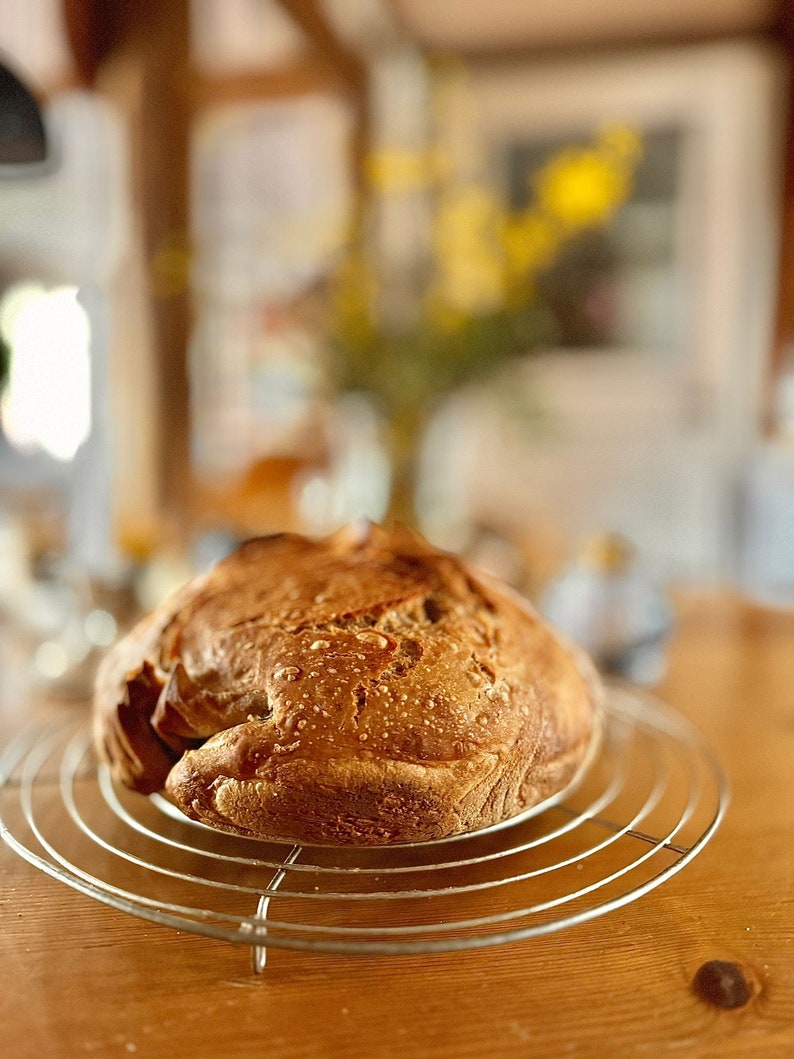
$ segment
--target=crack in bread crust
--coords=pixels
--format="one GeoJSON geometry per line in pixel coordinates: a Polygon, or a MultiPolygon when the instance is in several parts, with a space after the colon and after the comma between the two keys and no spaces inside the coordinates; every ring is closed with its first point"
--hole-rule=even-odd
{"type": "Polygon", "coordinates": [[[288,534],[250,541],[204,576],[188,584],[109,652],[99,670],[95,696],[95,741],[118,781],[145,793],[162,789],[184,813],[220,829],[248,835],[319,843],[373,845],[438,838],[498,822],[527,808],[565,786],[579,766],[596,731],[600,689],[589,661],[561,642],[525,602],[410,532],[371,527],[367,535],[344,530],[320,542],[288,534]]]}

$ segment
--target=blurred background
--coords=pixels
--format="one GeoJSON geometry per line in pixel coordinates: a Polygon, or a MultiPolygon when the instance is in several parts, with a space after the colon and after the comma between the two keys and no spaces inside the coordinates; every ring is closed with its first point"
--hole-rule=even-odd
{"type": "Polygon", "coordinates": [[[765,605],[794,607],[794,152],[791,135],[794,22],[790,4],[768,0],[588,0],[113,0],[3,0],[0,19],[0,703],[22,704],[31,687],[85,695],[93,659],[130,621],[192,572],[206,568],[246,536],[285,530],[324,534],[354,518],[401,519],[505,578],[582,638],[608,624],[601,613],[581,624],[586,606],[605,607],[604,584],[622,578],[620,637],[651,643],[670,626],[669,592],[729,588],[765,605]]]}

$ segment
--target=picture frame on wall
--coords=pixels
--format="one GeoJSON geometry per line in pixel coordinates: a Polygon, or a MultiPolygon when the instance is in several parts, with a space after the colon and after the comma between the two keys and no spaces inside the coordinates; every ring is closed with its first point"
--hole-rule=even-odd
{"type": "Polygon", "coordinates": [[[477,105],[482,153],[492,177],[512,203],[520,206],[534,172],[552,152],[587,142],[609,126],[631,129],[643,146],[632,195],[598,239],[583,242],[551,279],[545,300],[559,307],[558,343],[528,355],[521,371],[526,403],[542,414],[523,418],[508,413],[496,388],[458,397],[446,410],[439,472],[459,483],[470,522],[498,521],[500,530],[514,538],[531,538],[535,526],[557,535],[564,553],[591,533],[607,530],[626,534],[665,577],[686,581],[729,577],[736,571],[736,492],[760,431],[762,391],[771,343],[776,291],[785,73],[776,50],[758,43],[734,42],[586,58],[474,65],[469,86],[477,105]],[[484,472],[497,461],[501,475],[484,472]]]}

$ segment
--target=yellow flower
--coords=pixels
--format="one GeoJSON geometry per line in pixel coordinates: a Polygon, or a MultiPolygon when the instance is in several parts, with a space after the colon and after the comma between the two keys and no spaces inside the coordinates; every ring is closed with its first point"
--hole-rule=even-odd
{"type": "Polygon", "coordinates": [[[440,297],[457,310],[472,314],[479,314],[496,309],[502,304],[504,293],[504,251],[499,238],[503,217],[498,200],[483,187],[466,186],[447,193],[440,201],[434,223],[433,240],[438,278],[435,286],[440,297]]]}
{"type": "Polygon", "coordinates": [[[503,302],[504,292],[504,270],[501,262],[486,254],[480,254],[472,252],[449,262],[437,283],[436,290],[441,298],[454,309],[469,315],[479,315],[498,309],[503,302]]]}
{"type": "Polygon", "coordinates": [[[580,229],[593,226],[606,220],[625,200],[630,188],[630,174],[626,167],[605,152],[597,149],[583,149],[570,148],[557,155],[536,175],[535,186],[539,204],[543,210],[571,229],[580,229]]]}
{"type": "Polygon", "coordinates": [[[380,193],[403,193],[427,187],[441,179],[449,168],[449,161],[443,153],[437,150],[415,150],[396,148],[384,148],[374,151],[366,158],[365,171],[369,184],[380,193]]]}
{"type": "Polygon", "coordinates": [[[502,238],[510,276],[521,277],[538,270],[551,263],[560,246],[561,234],[559,225],[531,209],[509,217],[504,224],[502,238]]]}
{"type": "MultiPolygon", "coordinates": [[[[366,171],[374,197],[424,190],[434,206],[431,239],[433,273],[427,280],[421,300],[421,322],[417,332],[415,318],[407,327],[413,328],[400,356],[425,358],[438,341],[460,358],[460,377],[464,379],[471,368],[466,353],[469,328],[501,313],[523,314],[538,296],[538,278],[583,230],[606,223],[631,195],[635,168],[642,153],[642,139],[627,126],[606,127],[589,146],[571,146],[552,157],[530,181],[531,203],[522,211],[509,214],[500,195],[487,186],[456,181],[450,157],[437,147],[424,150],[382,149],[368,157],[366,171]]],[[[396,353],[388,327],[379,335],[380,282],[389,282],[382,263],[358,232],[330,283],[330,304],[333,335],[345,353],[349,379],[396,353]]],[[[386,360],[386,371],[372,375],[382,387],[391,385],[392,374],[386,360]]],[[[482,337],[482,327],[470,330],[476,358],[482,337]]]]}
{"type": "Polygon", "coordinates": [[[624,162],[630,164],[636,164],[642,155],[642,141],[640,136],[635,130],[623,125],[609,125],[602,129],[599,141],[601,146],[611,151],[624,162]]]}

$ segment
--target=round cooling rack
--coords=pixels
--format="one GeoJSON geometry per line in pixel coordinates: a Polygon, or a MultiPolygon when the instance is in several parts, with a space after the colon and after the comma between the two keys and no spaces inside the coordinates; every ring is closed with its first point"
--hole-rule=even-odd
{"type": "Polygon", "coordinates": [[[0,762],[0,826],[4,839],[17,853],[50,876],[112,907],[174,928],[251,946],[255,970],[263,970],[268,947],[342,953],[398,954],[470,949],[540,936],[587,921],[636,900],[675,874],[707,844],[724,814],[728,794],[721,769],[693,726],[647,695],[617,686],[608,689],[600,750],[574,785],[542,812],[519,817],[509,826],[436,842],[379,849],[295,846],[226,836],[174,814],[166,803],[118,788],[95,758],[87,721],[29,733],[9,747],[0,762]]]}

